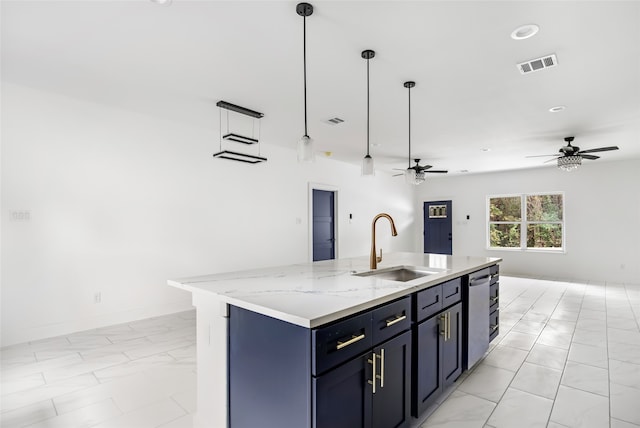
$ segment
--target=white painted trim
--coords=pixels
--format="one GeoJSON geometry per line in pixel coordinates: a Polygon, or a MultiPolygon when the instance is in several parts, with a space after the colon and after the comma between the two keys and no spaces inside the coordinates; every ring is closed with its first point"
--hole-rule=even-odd
{"type": "Polygon", "coordinates": [[[309,182],[308,185],[308,258],[309,262],[313,262],[313,190],[317,190],[330,191],[334,192],[334,220],[335,252],[334,256],[336,260],[339,258],[339,220],[338,216],[339,196],[339,190],[336,186],[319,183],[309,182]]]}

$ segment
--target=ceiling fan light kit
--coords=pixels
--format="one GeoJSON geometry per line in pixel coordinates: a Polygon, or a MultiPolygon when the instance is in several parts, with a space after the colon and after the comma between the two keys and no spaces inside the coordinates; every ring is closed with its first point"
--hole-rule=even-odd
{"type": "Polygon", "coordinates": [[[306,64],[306,18],[312,15],[313,11],[313,6],[308,3],[299,3],[296,7],[297,14],[303,17],[303,59],[304,81],[304,134],[298,142],[297,145],[297,154],[298,162],[315,162],[315,153],[312,139],[308,136],[307,121],[307,87],[306,64]]]}
{"type": "Polygon", "coordinates": [[[579,156],[562,156],[557,159],[557,165],[559,169],[569,172],[578,169],[582,162],[582,158],[579,156]]]}
{"type": "Polygon", "coordinates": [[[374,167],[374,161],[370,154],[370,141],[369,137],[370,133],[370,102],[369,79],[369,60],[375,57],[375,52],[372,50],[364,50],[361,54],[362,58],[367,60],[367,136],[366,140],[367,144],[365,157],[363,159],[361,174],[363,176],[374,176],[375,172],[374,167]]]}
{"type": "MultiPolygon", "coordinates": [[[[572,137],[565,137],[564,140],[567,144],[559,149],[560,156],[556,154],[550,155],[541,155],[527,156],[528,158],[537,157],[543,157],[552,156],[556,158],[557,162],[557,167],[562,170],[568,172],[577,169],[582,163],[582,159],[595,160],[599,159],[599,156],[593,155],[591,153],[617,150],[620,149],[616,146],[602,147],[593,149],[581,150],[579,146],[574,146],[571,144],[574,140],[575,137],[571,136],[572,137]]],[[[552,159],[545,162],[546,163],[554,160],[552,159]]]]}

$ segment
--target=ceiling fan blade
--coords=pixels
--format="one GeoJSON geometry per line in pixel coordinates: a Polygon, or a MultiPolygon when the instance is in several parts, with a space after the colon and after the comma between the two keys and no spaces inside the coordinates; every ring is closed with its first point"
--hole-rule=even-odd
{"type": "Polygon", "coordinates": [[[601,158],[598,156],[592,155],[586,154],[586,155],[581,153],[580,156],[581,157],[584,159],[586,159],[595,160],[601,158]]]}
{"type": "Polygon", "coordinates": [[[559,158],[563,156],[559,156],[553,159],[550,159],[544,162],[545,163],[551,162],[554,161],[559,158]]]}
{"type": "Polygon", "coordinates": [[[405,174],[395,174],[393,175],[391,176],[393,177],[402,176],[405,174]]]}
{"type": "Polygon", "coordinates": [[[559,155],[555,154],[550,154],[546,155],[535,155],[525,156],[525,158],[529,158],[544,157],[553,156],[557,157],[559,155]]]}
{"type": "Polygon", "coordinates": [[[393,168],[393,170],[404,171],[407,169],[393,168]]]}
{"type": "Polygon", "coordinates": [[[420,169],[424,171],[425,170],[430,169],[434,166],[428,165],[424,165],[426,166],[419,166],[420,169]]]}
{"type": "Polygon", "coordinates": [[[620,149],[616,146],[612,146],[608,147],[605,147],[580,151],[579,154],[588,153],[599,152],[616,150],[620,149]]]}
{"type": "Polygon", "coordinates": [[[422,171],[425,173],[448,173],[448,171],[446,170],[430,170],[426,171],[422,171]]]}

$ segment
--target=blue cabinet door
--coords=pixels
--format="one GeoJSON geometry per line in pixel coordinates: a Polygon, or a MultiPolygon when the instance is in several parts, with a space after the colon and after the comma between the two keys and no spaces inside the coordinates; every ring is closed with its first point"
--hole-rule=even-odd
{"type": "Polygon", "coordinates": [[[442,342],[440,338],[440,316],[435,316],[418,325],[415,329],[415,339],[414,343],[417,348],[415,354],[415,360],[413,366],[414,374],[414,389],[413,414],[417,417],[430,405],[431,405],[440,394],[443,388],[441,376],[441,361],[440,359],[442,342]]]}
{"type": "Polygon", "coordinates": [[[446,310],[448,323],[447,330],[449,332],[445,341],[443,337],[442,352],[442,374],[443,378],[442,382],[444,387],[453,383],[462,373],[462,311],[462,307],[460,303],[446,310]]]}
{"type": "Polygon", "coordinates": [[[315,399],[315,406],[313,412],[313,428],[367,428],[371,426],[372,404],[372,387],[368,382],[372,377],[372,366],[369,362],[373,356],[370,352],[324,374],[313,379],[313,395],[315,399]]]}
{"type": "Polygon", "coordinates": [[[377,362],[377,374],[381,377],[377,380],[376,391],[373,395],[373,409],[372,428],[393,428],[408,427],[410,422],[411,384],[411,332],[408,331],[384,343],[374,349],[377,362]]]}

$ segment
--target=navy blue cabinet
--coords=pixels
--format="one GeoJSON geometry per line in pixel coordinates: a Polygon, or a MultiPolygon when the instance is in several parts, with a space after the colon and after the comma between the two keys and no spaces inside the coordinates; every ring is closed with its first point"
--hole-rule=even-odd
{"type": "Polygon", "coordinates": [[[313,415],[314,427],[351,428],[371,426],[372,412],[372,385],[367,382],[372,376],[371,365],[367,362],[372,357],[370,353],[358,357],[341,366],[334,369],[325,374],[313,379],[313,386],[315,401],[313,415]]]}
{"type": "Polygon", "coordinates": [[[414,380],[413,391],[413,401],[412,412],[415,417],[419,417],[422,412],[433,403],[446,387],[453,383],[462,374],[462,355],[463,351],[462,330],[462,303],[457,304],[422,322],[415,326],[413,332],[415,349],[413,363],[414,380]]]}
{"type": "Polygon", "coordinates": [[[376,428],[397,428],[409,426],[410,420],[411,388],[411,334],[409,330],[401,335],[379,346],[375,347],[373,353],[377,361],[376,368],[376,392],[372,392],[373,408],[372,425],[362,425],[376,428]]]}
{"type": "Polygon", "coordinates": [[[324,374],[313,379],[315,403],[313,428],[397,428],[409,426],[410,421],[411,371],[411,336],[409,330],[403,334],[376,347],[372,351],[350,361],[324,374]]]}

